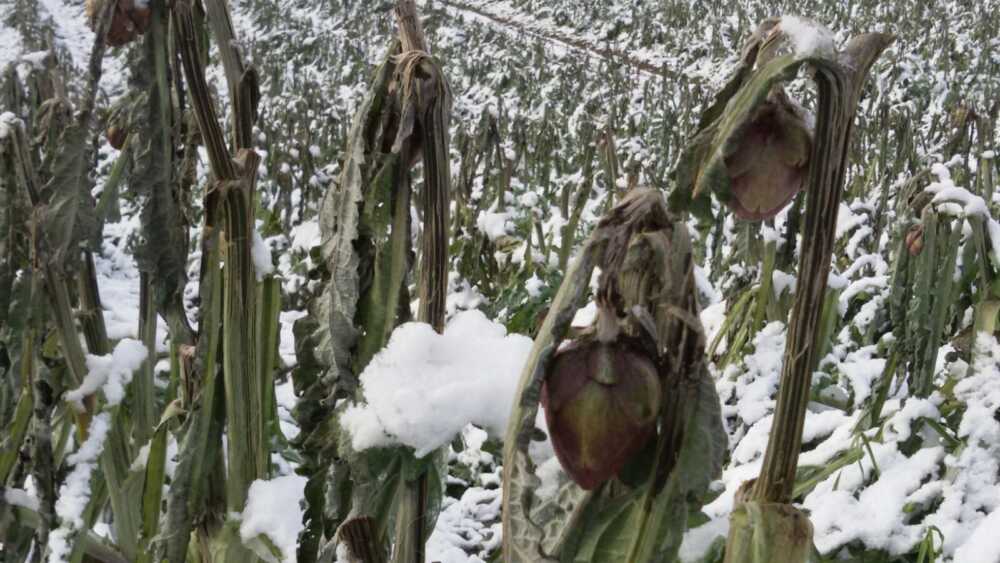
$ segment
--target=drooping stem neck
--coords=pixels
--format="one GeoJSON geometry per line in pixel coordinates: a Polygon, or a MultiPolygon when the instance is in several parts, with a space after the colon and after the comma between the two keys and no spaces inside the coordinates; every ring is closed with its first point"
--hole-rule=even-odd
{"type": "Polygon", "coordinates": [[[837,64],[818,65],[816,77],[819,94],[816,141],[813,145],[799,267],[799,280],[789,325],[781,379],[772,428],[760,476],[755,484],[752,498],[766,502],[790,503],[792,497],[805,417],[818,350],[816,343],[830,268],[838,211],[846,175],[847,157],[853,122],[862,88],[870,67],[892,39],[879,33],[855,37],[837,64]]]}

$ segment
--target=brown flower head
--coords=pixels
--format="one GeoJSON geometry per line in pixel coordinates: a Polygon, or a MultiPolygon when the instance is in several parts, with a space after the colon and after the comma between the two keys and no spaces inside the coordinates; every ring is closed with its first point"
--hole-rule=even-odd
{"type": "Polygon", "coordinates": [[[610,342],[602,342],[596,338],[588,337],[566,346],[556,354],[542,388],[542,402],[552,443],[560,463],[569,476],[584,489],[591,490],[619,473],[623,467],[654,435],[661,402],[661,385],[655,364],[640,347],[623,338],[610,342]]]}
{"type": "Polygon", "coordinates": [[[724,159],[729,174],[731,197],[727,203],[739,219],[757,221],[775,217],[803,189],[808,173],[809,158],[812,147],[812,133],[804,118],[803,111],[779,89],[775,89],[762,104],[755,109],[753,116],[743,129],[736,141],[736,149],[724,159]]]}

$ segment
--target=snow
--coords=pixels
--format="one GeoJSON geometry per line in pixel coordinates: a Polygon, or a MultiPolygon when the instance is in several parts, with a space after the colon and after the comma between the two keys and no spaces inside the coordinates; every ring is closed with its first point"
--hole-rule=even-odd
{"type": "Polygon", "coordinates": [[[279,548],[283,556],[282,562],[292,563],[296,561],[296,551],[298,536],[303,528],[303,511],[304,488],[308,478],[297,475],[287,475],[268,480],[256,480],[250,485],[240,527],[240,537],[246,543],[250,542],[259,535],[265,535],[279,548]]]}
{"type": "Polygon", "coordinates": [[[456,314],[442,334],[436,334],[430,326],[422,323],[406,323],[395,330],[386,348],[374,357],[360,377],[365,403],[350,406],[340,419],[352,437],[352,445],[356,450],[401,444],[414,448],[417,457],[422,457],[448,442],[469,423],[485,428],[492,436],[501,437],[505,432],[521,369],[531,349],[532,340],[522,335],[508,335],[503,325],[489,321],[481,311],[469,311],[456,314]]]}
{"type": "Polygon", "coordinates": [[[445,499],[436,527],[427,543],[427,561],[446,563],[484,563],[484,559],[466,552],[480,550],[488,551],[498,548],[501,540],[500,512],[502,500],[500,488],[487,489],[475,486],[465,490],[460,499],[445,499]]]}
{"type": "Polygon", "coordinates": [[[257,229],[254,229],[253,234],[252,256],[254,264],[257,281],[259,282],[274,272],[275,268],[272,262],[271,252],[257,229]]]}
{"type": "Polygon", "coordinates": [[[1000,223],[990,215],[990,208],[985,199],[970,192],[965,188],[956,186],[946,165],[938,162],[931,166],[932,173],[939,179],[929,185],[925,190],[935,195],[932,202],[940,211],[963,218],[976,217],[985,222],[986,235],[989,240],[989,255],[995,266],[1000,268],[1000,223]]]}
{"type": "Polygon", "coordinates": [[[849,353],[843,362],[838,362],[837,367],[846,379],[853,393],[853,398],[855,407],[861,407],[863,402],[871,395],[873,385],[881,376],[886,364],[886,359],[874,357],[876,353],[876,346],[871,345],[849,353]]]}
{"type": "Polygon", "coordinates": [[[473,286],[466,280],[460,280],[456,274],[455,276],[450,276],[449,283],[449,293],[446,298],[446,312],[449,319],[460,311],[477,309],[486,301],[484,297],[477,287],[473,286]]]}
{"type": "Polygon", "coordinates": [[[535,273],[534,275],[525,282],[525,288],[529,296],[533,298],[536,298],[541,295],[541,291],[545,284],[535,273]]]}
{"type": "Polygon", "coordinates": [[[907,524],[898,516],[903,513],[909,495],[917,490],[927,476],[934,475],[945,451],[940,447],[922,449],[910,457],[904,456],[894,444],[871,444],[881,474],[879,479],[856,496],[850,489],[862,478],[861,471],[867,477],[874,468],[871,458],[866,456],[857,464],[846,467],[840,475],[831,478],[817,486],[816,491],[808,496],[804,503],[814,527],[816,547],[823,553],[829,553],[837,547],[855,540],[862,540],[868,546],[886,550],[893,555],[900,555],[908,551],[922,536],[922,526],[907,524]],[[840,479],[835,487],[834,479],[840,479]]]}
{"type": "Polygon", "coordinates": [[[281,311],[279,315],[280,328],[279,337],[279,354],[285,366],[291,367],[296,364],[295,348],[294,325],[296,321],[308,315],[305,311],[281,311]]]}
{"type": "Polygon", "coordinates": [[[740,398],[735,408],[736,414],[747,424],[753,424],[762,418],[773,409],[774,401],[772,397],[778,385],[783,359],[785,344],[785,324],[780,322],[770,322],[754,337],[754,352],[745,358],[746,372],[736,382],[740,398]]]}
{"type": "Polygon", "coordinates": [[[776,228],[771,227],[767,225],[763,225],[761,228],[761,237],[764,243],[774,243],[778,248],[785,243],[784,239],[776,228]]]}
{"type": "MultiPolygon", "coordinates": [[[[869,442],[861,459],[834,472],[806,495],[802,506],[808,511],[815,528],[815,543],[822,554],[834,554],[847,543],[859,542],[869,549],[882,549],[895,556],[911,552],[932,526],[943,534],[944,561],[963,563],[970,561],[996,561],[1000,543],[984,530],[995,529],[1000,502],[1000,425],[993,415],[1000,406],[1000,343],[990,335],[980,334],[975,341],[975,362],[969,367],[959,360],[954,367],[943,365],[939,368],[961,375],[966,369],[969,373],[954,387],[954,397],[966,405],[956,437],[966,442],[953,453],[947,453],[924,420],[941,421],[940,405],[946,400],[939,392],[926,399],[907,396],[905,390],[886,401],[882,411],[883,423],[867,434],[869,442]],[[903,454],[898,445],[916,435],[923,439],[914,454],[903,454]],[[911,521],[899,516],[909,510],[931,510],[922,520],[911,521]]],[[[773,417],[769,413],[743,431],[733,428],[732,460],[720,480],[726,491],[702,509],[712,521],[686,533],[682,561],[697,561],[716,540],[725,536],[734,493],[745,480],[758,476],[773,417]]],[[[813,404],[806,416],[802,443],[820,443],[800,455],[799,466],[822,467],[850,449],[862,447],[855,430],[861,410],[849,415],[835,409],[817,410],[813,404]]],[[[736,383],[725,377],[717,382],[727,420],[748,398],[761,372],[761,356],[783,348],[757,338],[755,356],[745,358],[743,364],[727,371],[736,383]],[[754,377],[744,378],[744,369],[754,377]]],[[[845,375],[845,384],[854,391],[857,406],[884,369],[885,358],[879,358],[877,346],[866,346],[847,353],[832,366],[845,375]]]]}
{"type": "Polygon", "coordinates": [[[696,286],[701,297],[708,300],[704,303],[708,305],[716,303],[722,300],[722,295],[712,284],[707,275],[705,268],[696,265],[693,269],[696,286]]]}
{"type": "Polygon", "coordinates": [[[61,485],[55,504],[55,511],[60,523],[59,527],[51,532],[49,540],[49,563],[61,563],[67,561],[71,550],[70,538],[72,534],[84,528],[83,514],[91,496],[91,476],[97,465],[110,427],[111,415],[106,412],[101,412],[92,419],[89,429],[89,436],[75,453],[67,456],[66,463],[73,468],[61,485]]]}
{"type": "Polygon", "coordinates": [[[291,248],[295,251],[302,251],[307,252],[315,246],[319,246],[321,242],[321,237],[319,223],[315,220],[309,220],[295,226],[291,229],[291,248]]]}
{"type": "Polygon", "coordinates": [[[8,488],[4,490],[4,496],[5,502],[11,505],[26,508],[35,512],[40,512],[40,502],[38,498],[24,490],[15,488],[8,488]]]}
{"type": "Polygon", "coordinates": [[[995,563],[1000,560],[1000,535],[996,534],[1000,526],[1000,508],[993,511],[979,523],[969,539],[961,547],[956,550],[954,560],[964,563],[995,563]]]}
{"type": "Polygon", "coordinates": [[[539,195],[534,192],[526,192],[519,197],[519,201],[521,205],[527,208],[533,208],[539,204],[539,195]]]}
{"type": "Polygon", "coordinates": [[[714,543],[728,534],[730,525],[728,517],[715,518],[704,524],[688,531],[684,538],[678,554],[679,559],[684,563],[699,563],[714,543]]]}
{"type": "MultiPolygon", "coordinates": [[[[104,223],[104,239],[100,253],[94,256],[103,314],[109,340],[115,341],[127,338],[138,338],[140,299],[141,294],[138,268],[132,253],[132,243],[141,231],[138,213],[125,207],[122,220],[116,223],[104,223]],[[131,210],[132,217],[124,216],[131,210]]],[[[162,318],[158,316],[156,334],[156,352],[166,352],[166,325],[162,318]]]]}
{"type": "Polygon", "coordinates": [[[43,50],[24,54],[21,56],[21,60],[31,65],[35,69],[40,70],[44,69],[44,63],[46,58],[50,52],[43,50]]]}
{"type": "Polygon", "coordinates": [[[814,21],[796,16],[790,15],[785,15],[781,19],[778,27],[786,34],[793,46],[795,55],[799,57],[810,56],[829,56],[835,53],[834,37],[830,30],[814,21]]]}
{"type": "Polygon", "coordinates": [[[21,121],[11,112],[0,113],[0,140],[6,139],[11,133],[11,128],[17,127],[21,125],[21,121]]]}
{"type": "Polygon", "coordinates": [[[979,216],[981,217],[989,215],[988,207],[984,199],[978,196],[971,194],[967,189],[954,186],[946,186],[942,184],[932,184],[927,190],[936,193],[931,203],[935,204],[950,203],[958,203],[964,211],[965,216],[979,216]]]}
{"type": "Polygon", "coordinates": [[[722,327],[726,319],[727,301],[720,301],[702,309],[700,316],[703,328],[705,332],[707,343],[713,343],[718,332],[722,327]]]}
{"type": "Polygon", "coordinates": [[[535,497],[541,502],[554,498],[559,490],[559,486],[565,478],[565,473],[560,464],[558,458],[552,456],[539,464],[535,470],[535,474],[540,480],[540,484],[535,490],[535,497]]]}
{"type": "Polygon", "coordinates": [[[889,275],[880,275],[860,279],[852,282],[844,289],[839,298],[838,304],[840,316],[844,316],[847,312],[848,308],[852,299],[862,293],[872,293],[876,290],[887,288],[890,280],[889,275]]]}
{"type": "Polygon", "coordinates": [[[490,212],[482,212],[477,218],[477,228],[487,236],[489,240],[494,241],[508,234],[512,226],[510,213],[506,212],[490,212]]]}
{"type": "Polygon", "coordinates": [[[863,240],[869,237],[873,234],[872,228],[868,226],[863,226],[856,230],[848,242],[845,248],[845,253],[847,257],[853,259],[857,257],[859,246],[863,240]]]}
{"type": "MultiPolygon", "coordinates": [[[[643,181],[665,177],[660,144],[680,123],[669,106],[681,96],[703,100],[727,75],[749,21],[746,14],[725,14],[689,33],[668,29],[654,17],[642,22],[642,32],[615,30],[643,10],[637,4],[463,0],[482,14],[439,3],[429,33],[437,51],[450,61],[458,51],[473,62],[491,61],[483,77],[461,66],[453,68],[456,124],[475,124],[484,116],[495,117],[504,156],[512,158],[508,126],[520,127],[525,152],[514,171],[506,210],[478,216],[477,226],[493,240],[508,236],[523,244],[502,258],[523,264],[525,224],[540,224],[549,255],[532,246],[535,264],[551,268],[566,220],[549,196],[569,186],[574,195],[583,178],[573,159],[582,143],[576,129],[592,118],[602,128],[603,107],[623,108],[616,140],[624,169],[637,164],[643,181]],[[541,127],[556,129],[552,142],[557,166],[542,189],[533,176],[532,138],[541,127]],[[657,72],[633,66],[637,62],[683,75],[684,81],[662,80],[657,72]],[[613,16],[593,27],[582,14],[587,10],[613,16]],[[622,96],[607,87],[620,77],[626,80],[622,96]],[[569,104],[558,101],[568,83],[573,94],[569,104]],[[521,70],[528,74],[529,89],[517,84],[521,70]]],[[[1000,562],[1000,540],[994,539],[1000,511],[1000,424],[992,417],[1000,405],[1000,358],[994,338],[983,336],[969,365],[939,356],[937,376],[954,382],[954,397],[909,398],[905,383],[893,386],[880,420],[881,435],[869,432],[879,472],[868,458],[833,475],[805,498],[812,506],[830,506],[816,541],[831,550],[824,558],[844,557],[842,542],[870,543],[901,551],[934,526],[943,534],[944,563],[1000,562]],[[924,421],[944,423],[962,444],[941,455],[942,439],[924,421]],[[923,442],[915,454],[903,455],[895,444],[906,437],[923,442]],[[870,534],[856,521],[872,519],[870,534]],[[916,511],[901,517],[900,502],[916,511]]],[[[842,204],[837,222],[838,254],[829,287],[844,290],[839,307],[855,316],[844,320],[813,381],[824,382],[818,396],[849,411],[812,403],[806,417],[801,464],[815,467],[830,463],[859,444],[857,407],[870,396],[883,371],[891,338],[881,334],[889,288],[896,190],[913,172],[906,169],[893,187],[882,231],[875,231],[875,200],[842,204]]],[[[301,111],[328,127],[312,126],[297,148],[279,146],[282,131],[259,131],[258,136],[274,167],[262,166],[261,203],[279,209],[266,195],[274,186],[266,176],[283,169],[319,192],[337,187],[319,184],[322,173],[307,177],[299,158],[336,161],[342,140],[336,131],[362,99],[370,72],[358,68],[344,50],[368,66],[385,52],[344,26],[349,8],[318,16],[314,5],[293,0],[277,24],[267,24],[253,2],[231,2],[237,35],[256,44],[245,51],[277,72],[263,93],[262,110],[312,100],[296,91],[329,68],[339,68],[321,80],[330,87],[327,107],[301,111]],[[290,32],[315,50],[274,65],[272,37],[283,41],[290,32]],[[335,39],[336,60],[326,57],[317,37],[335,39]]],[[[993,76],[970,81],[961,68],[988,68],[998,60],[991,50],[975,43],[962,8],[952,2],[939,11],[949,24],[946,72],[940,72],[939,54],[922,61],[923,42],[899,41],[908,47],[876,66],[872,89],[862,106],[867,129],[878,106],[913,117],[915,158],[922,165],[941,158],[925,131],[949,122],[955,92],[972,107],[983,106],[983,92],[996,91],[993,76]]],[[[713,373],[721,395],[731,447],[731,462],[714,489],[722,495],[704,510],[710,522],[687,533],[680,556],[691,562],[727,533],[733,490],[757,473],[771,426],[786,327],[779,323],[767,326],[725,371],[713,373]]],[[[460,493],[444,500],[444,511],[427,545],[431,561],[479,563],[495,553],[500,536],[498,517],[499,478],[495,468],[474,472],[460,493]]],[[[139,283],[131,247],[138,225],[136,209],[125,209],[123,222],[107,225],[97,265],[105,319],[112,342],[137,336],[139,283]]],[[[982,219],[992,261],[1000,268],[1000,226],[990,214],[1000,201],[1000,194],[976,195],[975,151],[934,167],[935,207],[970,226],[982,219]],[[966,182],[965,189],[955,186],[947,166],[966,182]]],[[[320,230],[302,190],[296,189],[287,247],[282,236],[264,240],[265,251],[274,252],[293,309],[316,284],[304,275],[314,264],[307,254],[322,242],[320,230]]],[[[39,21],[52,26],[55,51],[72,70],[70,79],[79,82],[93,39],[80,13],[82,2],[39,0],[39,21]]],[[[709,262],[695,266],[695,279],[705,307],[701,316],[711,342],[736,297],[726,285],[737,271],[752,275],[756,264],[733,265],[729,272],[709,272],[709,262]]],[[[477,307],[494,310],[490,285],[476,286],[457,275],[449,278],[448,315],[456,320],[477,307]]],[[[792,16],[780,23],[799,55],[833,52],[834,38],[811,21],[792,16]]],[[[282,522],[258,524],[269,531],[302,520],[287,499],[302,497],[297,484],[283,494],[258,494],[260,509],[247,507],[244,525],[275,511],[282,522]]],[[[29,72],[43,53],[25,55],[21,34],[0,21],[0,69],[13,62],[20,73],[29,72]]],[[[109,50],[99,103],[103,108],[125,90],[124,54],[133,48],[109,50]]],[[[532,459],[541,460],[539,496],[554,494],[561,472],[547,442],[531,443],[532,459]]],[[[460,429],[467,446],[459,463],[486,465],[485,432],[467,424],[460,429]]],[[[290,414],[296,400],[292,383],[285,378],[275,389],[283,433],[295,432],[290,414]]],[[[295,362],[292,326],[304,311],[282,311],[280,355],[286,368],[295,362]]],[[[585,235],[603,211],[602,186],[586,205],[578,234],[585,235]]],[[[850,195],[880,192],[878,173],[857,183],[857,166],[849,172],[850,195]]],[[[438,365],[427,350],[406,376],[434,378],[438,365]]],[[[489,196],[487,165],[473,172],[473,201],[489,196]]],[[[774,274],[774,292],[795,291],[795,266],[774,274]]],[[[552,272],[541,269],[517,291],[535,298],[552,272]]],[[[74,528],[57,528],[52,535],[54,549],[66,549],[74,528]]],[[[449,387],[401,385],[401,392],[452,394],[449,387]]],[[[463,382],[476,387],[472,404],[460,406],[469,421],[486,383],[463,382]]],[[[578,312],[574,326],[592,324],[596,310],[592,303],[578,312]]],[[[720,250],[731,254],[734,228],[726,221],[720,250]]],[[[167,473],[172,475],[178,443],[170,435],[167,473]]],[[[0,115],[0,139],[9,134],[14,114],[0,115]]],[[[780,220],[761,234],[770,241],[784,232],[780,220]]],[[[218,64],[210,72],[213,86],[225,98],[218,64]]],[[[164,352],[165,329],[159,321],[155,352],[164,352]]],[[[412,343],[445,341],[447,337],[425,334],[412,343]]],[[[378,440],[398,440],[386,427],[379,426],[378,440]]],[[[458,359],[449,357],[444,372],[458,372],[458,359]]],[[[93,529],[112,539],[106,520],[93,529]]],[[[133,463],[142,464],[149,447],[142,447],[133,463]]],[[[461,377],[480,377],[478,363],[461,377]]],[[[987,161],[996,157],[992,149],[978,155],[987,161]]],[[[972,326],[968,311],[960,328],[972,326]]],[[[873,9],[880,16],[890,3],[873,9]]]]}
{"type": "MultiPolygon", "coordinates": [[[[86,68],[94,42],[94,33],[88,26],[83,2],[65,2],[61,0],[39,0],[38,4],[39,12],[39,21],[51,16],[53,23],[55,38],[65,45],[73,66],[81,70],[86,68]]],[[[128,76],[124,73],[120,62],[109,57],[104,63],[104,74],[114,76],[128,76]]]]}
{"type": "Polygon", "coordinates": [[[835,232],[835,236],[838,240],[847,233],[855,228],[869,222],[869,216],[864,213],[857,213],[850,208],[847,204],[842,202],[839,207],[835,232]]]}
{"type": "Polygon", "coordinates": [[[772,289],[774,297],[781,297],[781,295],[787,291],[789,295],[795,294],[797,287],[797,278],[793,275],[774,268],[772,275],[772,289]]]}
{"type": "Polygon", "coordinates": [[[148,351],[144,344],[136,340],[127,338],[120,341],[115,347],[112,354],[104,356],[88,355],[86,361],[88,372],[80,386],[66,393],[65,400],[71,403],[79,410],[83,409],[83,399],[101,389],[109,406],[118,405],[125,396],[125,388],[131,381],[134,372],[139,369],[148,356],[148,351]]]}

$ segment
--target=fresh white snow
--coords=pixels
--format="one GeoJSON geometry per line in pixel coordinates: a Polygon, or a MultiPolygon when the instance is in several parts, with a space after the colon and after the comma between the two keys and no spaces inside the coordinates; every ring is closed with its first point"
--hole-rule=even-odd
{"type": "Polygon", "coordinates": [[[118,405],[125,396],[125,388],[131,381],[134,372],[139,369],[148,356],[148,350],[142,343],[136,340],[125,338],[118,343],[111,354],[107,356],[88,355],[86,359],[88,373],[79,387],[65,393],[65,400],[75,405],[78,409],[83,410],[82,400],[101,388],[109,405],[118,405]]]}
{"type": "Polygon", "coordinates": [[[792,44],[796,55],[801,57],[806,56],[825,56],[832,55],[835,51],[835,47],[833,35],[826,27],[812,20],[792,15],[785,15],[780,20],[779,27],[787,36],[792,44]]]}
{"type": "Polygon", "coordinates": [[[254,229],[253,233],[252,254],[257,281],[260,282],[266,277],[274,272],[275,268],[272,262],[271,252],[258,230],[254,229]]]}
{"type": "Polygon", "coordinates": [[[395,330],[386,348],[374,357],[360,377],[365,402],[348,408],[340,420],[351,434],[353,447],[357,450],[402,443],[413,448],[417,457],[421,457],[445,444],[470,423],[483,427],[495,436],[502,436],[505,431],[520,373],[532,345],[530,338],[519,335],[508,335],[504,326],[491,321],[480,310],[457,313],[441,335],[425,323],[406,323],[395,330]]]}
{"type": "Polygon", "coordinates": [[[62,563],[68,560],[72,547],[69,540],[73,534],[84,529],[83,513],[91,497],[91,475],[97,466],[99,457],[102,453],[107,435],[110,429],[111,417],[108,412],[101,412],[92,419],[89,428],[89,436],[75,453],[67,456],[66,463],[73,468],[60,487],[58,497],[55,503],[55,511],[59,521],[59,526],[51,531],[49,541],[49,563],[62,563]]]}
{"type": "MultiPolygon", "coordinates": [[[[265,535],[281,550],[283,557],[282,561],[277,563],[295,563],[298,535],[303,529],[303,510],[302,503],[306,478],[298,475],[287,475],[268,480],[256,480],[250,486],[239,529],[241,539],[246,543],[252,543],[253,539],[260,535],[265,535]]],[[[261,550],[257,550],[258,554],[263,554],[261,550]]]]}

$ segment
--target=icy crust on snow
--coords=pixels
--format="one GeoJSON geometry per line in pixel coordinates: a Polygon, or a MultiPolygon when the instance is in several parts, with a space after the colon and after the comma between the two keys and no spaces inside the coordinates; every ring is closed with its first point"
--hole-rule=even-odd
{"type": "Polygon", "coordinates": [[[481,311],[459,312],[447,326],[443,334],[437,334],[429,325],[422,323],[406,323],[395,330],[386,348],[374,357],[360,377],[365,403],[349,406],[340,419],[351,435],[355,450],[402,444],[413,448],[417,457],[421,457],[445,444],[470,423],[484,428],[494,436],[502,436],[505,431],[521,371],[532,346],[532,340],[522,335],[508,334],[504,326],[489,320],[481,311]]]}
{"type": "Polygon", "coordinates": [[[101,412],[92,419],[89,428],[89,435],[77,451],[66,458],[66,464],[73,468],[61,485],[55,505],[55,511],[60,523],[59,527],[51,532],[49,539],[49,563],[62,563],[67,561],[72,549],[71,535],[84,529],[83,513],[91,496],[91,477],[98,463],[110,427],[111,415],[107,412],[101,412]]]}
{"type": "Polygon", "coordinates": [[[109,406],[118,405],[124,397],[126,386],[131,382],[134,372],[139,369],[148,356],[148,351],[144,344],[136,340],[126,338],[120,341],[110,355],[101,356],[89,355],[86,358],[88,373],[79,387],[66,393],[65,400],[73,404],[79,410],[83,409],[82,399],[101,388],[109,406]]]}
{"type": "MultiPolygon", "coordinates": [[[[241,539],[249,546],[257,536],[264,535],[283,553],[281,563],[293,563],[297,560],[296,551],[298,536],[304,527],[303,522],[303,509],[304,489],[307,479],[298,475],[287,475],[268,480],[256,480],[250,486],[239,529],[241,539]]],[[[255,550],[262,556],[267,550],[255,550]]]]}

